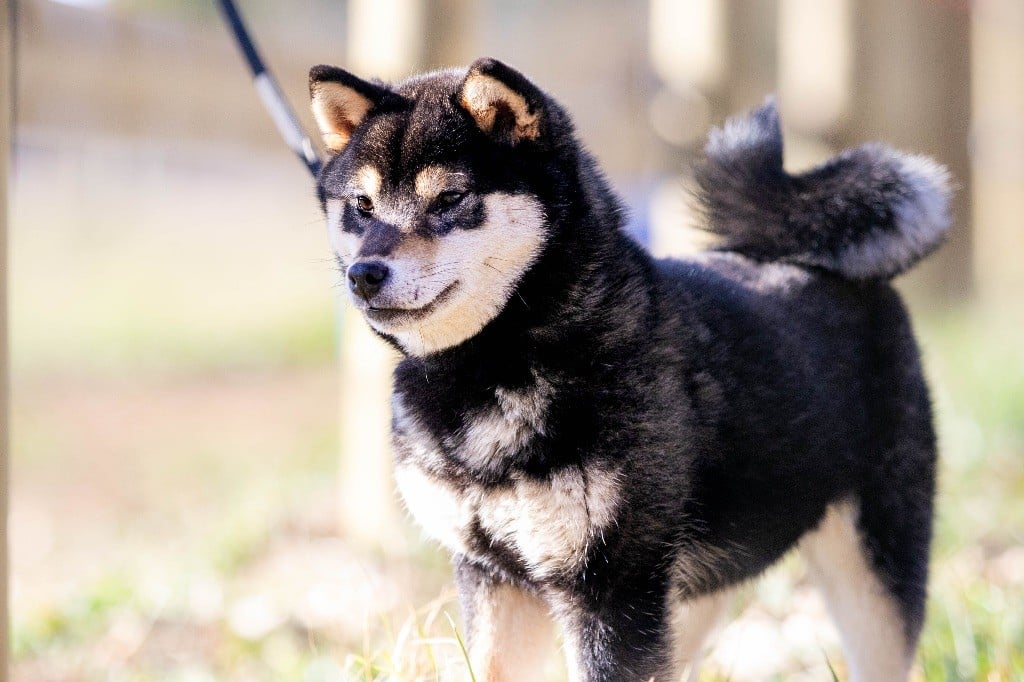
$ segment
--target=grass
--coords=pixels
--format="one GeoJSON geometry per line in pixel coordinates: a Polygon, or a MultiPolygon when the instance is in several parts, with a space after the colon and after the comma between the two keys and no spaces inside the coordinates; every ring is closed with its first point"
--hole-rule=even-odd
{"type": "Polygon", "coordinates": [[[381,618],[378,634],[382,639],[375,640],[368,630],[362,652],[346,654],[342,671],[346,680],[365,682],[379,682],[389,680],[411,682],[423,680],[466,679],[476,682],[464,640],[451,613],[455,606],[453,594],[445,594],[408,615],[396,632],[387,616],[381,618]]]}
{"type": "Polygon", "coordinates": [[[1024,626],[1019,608],[1023,594],[1019,587],[1013,591],[981,580],[971,580],[952,589],[941,576],[933,585],[928,624],[922,639],[918,657],[924,677],[929,680],[968,679],[1018,679],[1024,669],[1024,626]]]}
{"type": "MultiPolygon", "coordinates": [[[[134,563],[112,562],[65,591],[54,591],[42,607],[14,613],[13,646],[16,679],[267,679],[401,681],[470,678],[462,636],[452,619],[458,611],[449,593],[438,599],[430,596],[451,579],[438,551],[412,537],[402,553],[386,556],[336,544],[331,517],[334,472],[329,439],[301,446],[323,453],[284,459],[268,477],[224,465],[217,488],[239,490],[209,518],[200,512],[197,525],[177,529],[189,537],[187,555],[138,541],[134,563]],[[305,616],[299,606],[309,597],[310,563],[288,564],[302,552],[346,577],[324,593],[325,604],[335,595],[366,593],[358,621],[339,627],[346,614],[336,610],[319,620],[305,616]],[[296,590],[272,595],[266,584],[297,582],[296,590]],[[266,626],[238,630],[240,616],[266,626]],[[312,508],[328,510],[319,521],[310,520],[312,508]],[[317,489],[320,502],[311,505],[308,491],[317,489]],[[154,563],[166,579],[155,579],[154,563]],[[187,653],[175,658],[175,647],[187,653]]],[[[939,510],[928,616],[917,657],[917,680],[967,679],[1010,680],[1024,676],[1024,519],[1024,380],[1024,329],[976,311],[963,311],[920,321],[919,327],[935,395],[942,446],[939,510]]],[[[796,596],[788,585],[802,582],[799,562],[790,561],[751,592],[752,607],[782,626],[796,596]]],[[[832,643],[794,654],[772,678],[787,679],[817,669],[825,678],[844,679],[843,657],[832,643]]],[[[186,460],[176,476],[185,482],[198,476],[216,452],[186,460]]],[[[746,679],[712,656],[703,680],[746,679]]],[[[34,443],[32,433],[18,436],[34,443]]]]}
{"type": "Polygon", "coordinates": [[[1024,322],[1020,315],[961,312],[923,323],[924,348],[937,404],[941,457],[938,519],[928,619],[918,654],[925,679],[1018,679],[1024,672],[1024,599],[1024,419],[1024,322]]]}

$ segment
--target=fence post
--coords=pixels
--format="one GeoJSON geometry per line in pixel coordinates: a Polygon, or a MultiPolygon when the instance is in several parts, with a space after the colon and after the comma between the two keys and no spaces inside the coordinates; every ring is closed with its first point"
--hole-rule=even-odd
{"type": "Polygon", "coordinates": [[[1024,121],[1021,116],[1024,106],[1024,13],[1024,5],[1018,0],[989,0],[972,4],[972,71],[971,82],[974,122],[971,129],[972,161],[974,180],[973,224],[975,277],[980,301],[1000,312],[1019,310],[1018,297],[1024,286],[1024,269],[1020,264],[1020,254],[1024,252],[1024,231],[1021,227],[1021,217],[1024,213],[1024,154],[1024,121]]]}
{"type": "MultiPolygon", "coordinates": [[[[396,353],[373,335],[359,314],[344,300],[339,302],[340,444],[339,482],[339,528],[346,538],[368,547],[401,546],[401,517],[393,483],[390,447],[390,384],[396,353]]],[[[361,77],[400,81],[418,68],[423,57],[423,38],[424,0],[350,0],[348,7],[348,46],[345,67],[361,77]]]]}
{"type": "MultiPolygon", "coordinates": [[[[372,547],[401,546],[401,516],[393,483],[390,450],[390,386],[396,353],[373,335],[359,315],[345,301],[339,314],[341,393],[340,527],[346,537],[372,547]]],[[[377,77],[389,81],[400,81],[422,69],[453,65],[467,60],[476,36],[474,6],[472,0],[350,0],[348,7],[348,52],[345,67],[364,78],[377,77]]]]}
{"type": "Polygon", "coordinates": [[[8,163],[10,152],[10,141],[13,131],[11,111],[13,106],[13,9],[8,0],[0,0],[0,585],[0,682],[8,680],[8,653],[9,645],[8,622],[8,544],[7,521],[9,475],[8,390],[7,300],[7,214],[8,163]]]}
{"type": "Polygon", "coordinates": [[[970,2],[859,0],[854,7],[854,52],[851,106],[850,144],[877,138],[905,150],[932,156],[949,168],[958,187],[952,206],[953,225],[948,244],[906,278],[905,283],[944,302],[967,299],[973,292],[971,213],[971,166],[968,154],[971,95],[970,58],[970,2]]]}
{"type": "Polygon", "coordinates": [[[725,20],[727,36],[725,47],[724,107],[724,114],[728,116],[736,115],[760,105],[766,96],[775,91],[777,80],[778,47],[777,42],[778,0],[733,0],[725,3],[725,20]]]}

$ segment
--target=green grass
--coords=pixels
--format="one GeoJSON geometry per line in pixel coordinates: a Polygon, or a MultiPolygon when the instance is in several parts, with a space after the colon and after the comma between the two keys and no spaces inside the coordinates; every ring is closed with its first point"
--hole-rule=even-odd
{"type": "Polygon", "coordinates": [[[938,514],[928,616],[917,659],[926,679],[1020,679],[1024,672],[1024,554],[1017,560],[1013,550],[1024,544],[1024,316],[1024,311],[1001,312],[960,310],[937,318],[922,320],[918,326],[935,401],[940,438],[940,478],[938,514]]]}
{"type": "MultiPolygon", "coordinates": [[[[140,654],[131,659],[116,679],[133,680],[279,679],[360,681],[461,679],[469,676],[461,634],[446,616],[458,612],[451,594],[432,602],[429,591],[451,579],[437,549],[413,539],[406,554],[382,556],[374,552],[354,553],[367,575],[398,575],[395,584],[404,584],[397,602],[382,603],[380,619],[365,623],[357,635],[328,626],[308,628],[287,618],[256,638],[239,636],[230,623],[230,608],[254,579],[252,571],[273,556],[282,541],[305,538],[296,528],[308,512],[303,492],[311,485],[329,490],[334,473],[327,445],[313,438],[272,476],[248,486],[246,494],[229,496],[207,525],[180,528],[190,538],[191,556],[160,555],[164,570],[181,575],[159,604],[147,596],[146,573],[118,564],[74,590],[57,595],[45,610],[14,614],[13,645],[17,672],[77,659],[80,673],[68,679],[101,679],[96,658],[121,622],[141,622],[151,629],[140,654]],[[198,622],[189,601],[196,581],[205,576],[221,587],[226,607],[209,621],[198,622]],[[174,636],[180,629],[209,643],[197,648],[192,660],[174,662],[160,653],[164,647],[180,646],[174,636]]],[[[1024,516],[1024,324],[978,311],[963,310],[917,321],[935,401],[942,450],[938,516],[928,616],[917,657],[920,680],[1014,680],[1024,675],[1024,516]]],[[[839,651],[821,650],[811,656],[827,678],[845,679],[845,666],[839,651]]],[[[255,479],[245,468],[215,469],[209,472],[232,487],[255,479]]],[[[204,458],[191,458],[174,474],[183,480],[204,475],[204,458]]],[[[733,679],[728,671],[708,667],[704,680],[733,679]]],[[[189,373],[206,364],[187,362],[189,373]]]]}
{"type": "Polygon", "coordinates": [[[918,656],[925,678],[929,680],[1018,679],[1024,672],[1024,619],[1020,607],[1024,600],[1024,590],[991,584],[981,579],[968,581],[964,584],[949,584],[941,575],[933,584],[927,627],[922,638],[918,656]]]}
{"type": "Polygon", "coordinates": [[[67,647],[91,639],[102,633],[115,612],[139,608],[131,578],[125,574],[109,573],[71,595],[62,602],[22,620],[14,630],[11,644],[13,657],[18,658],[39,655],[50,649],[67,647]]]}

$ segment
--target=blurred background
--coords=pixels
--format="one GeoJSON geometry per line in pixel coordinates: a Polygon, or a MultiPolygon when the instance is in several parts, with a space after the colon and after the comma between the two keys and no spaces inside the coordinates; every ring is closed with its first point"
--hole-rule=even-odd
{"type": "MultiPolygon", "coordinates": [[[[20,680],[220,680],[463,679],[465,674],[447,559],[406,522],[394,498],[386,448],[388,354],[344,310],[311,179],[282,143],[258,100],[240,56],[210,2],[159,0],[19,0],[12,5],[16,74],[9,240],[12,478],[10,526],[13,679],[20,680]]],[[[644,2],[539,0],[244,0],[240,5],[272,70],[307,126],[306,72],[324,61],[388,80],[493,55],[520,69],[564,103],[631,209],[630,230],[660,254],[682,253],[695,247],[684,197],[688,167],[709,127],[778,93],[791,170],[819,162],[844,146],[875,139],[933,156],[952,169],[958,183],[953,236],[946,248],[900,283],[913,308],[937,407],[942,463],[932,597],[914,678],[932,680],[1020,680],[1024,675],[1024,367],[1024,3],[1016,0],[655,0],[644,2]]],[[[798,561],[788,560],[745,592],[732,622],[720,632],[703,680],[846,679],[836,636],[798,561]]]]}

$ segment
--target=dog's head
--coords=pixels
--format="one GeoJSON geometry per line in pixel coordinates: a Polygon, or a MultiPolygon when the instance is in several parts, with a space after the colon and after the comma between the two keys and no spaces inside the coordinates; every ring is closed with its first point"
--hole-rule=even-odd
{"type": "Polygon", "coordinates": [[[552,129],[557,106],[518,72],[492,59],[480,59],[466,70],[443,71],[418,77],[395,86],[364,81],[336,67],[316,66],[310,72],[311,108],[331,156],[320,173],[319,188],[333,248],[346,277],[350,297],[375,330],[395,340],[409,355],[424,355],[457,345],[474,335],[503,310],[521,278],[544,249],[550,235],[542,196],[547,160],[552,151],[552,129]]]}

